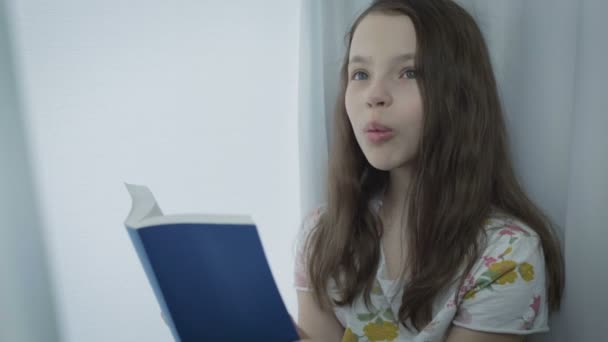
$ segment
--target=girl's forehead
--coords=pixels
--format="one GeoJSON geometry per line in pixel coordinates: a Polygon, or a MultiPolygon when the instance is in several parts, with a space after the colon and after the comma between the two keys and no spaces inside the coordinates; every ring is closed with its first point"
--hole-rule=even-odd
{"type": "Polygon", "coordinates": [[[349,55],[354,56],[361,56],[370,59],[381,59],[394,58],[395,56],[415,53],[416,47],[416,34],[414,26],[410,18],[404,15],[375,13],[371,13],[361,20],[355,30],[352,38],[349,55]]]}

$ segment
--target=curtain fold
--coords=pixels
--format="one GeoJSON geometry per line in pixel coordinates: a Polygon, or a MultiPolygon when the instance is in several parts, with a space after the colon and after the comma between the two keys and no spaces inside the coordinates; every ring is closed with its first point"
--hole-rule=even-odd
{"type": "Polygon", "coordinates": [[[10,23],[9,9],[5,0],[0,0],[0,341],[36,342],[41,341],[60,341],[60,330],[55,316],[56,310],[53,296],[52,283],[46,251],[42,226],[38,212],[34,185],[32,180],[29,153],[19,97],[17,77],[14,71],[13,44],[10,23]]]}
{"type": "Polygon", "coordinates": [[[301,2],[300,60],[299,83],[299,126],[301,205],[301,210],[303,215],[324,201],[324,186],[328,153],[327,147],[329,142],[332,123],[332,116],[338,89],[338,76],[345,49],[345,39],[346,32],[358,12],[370,2],[366,0],[334,1],[314,0],[306,0],[301,2]]]}

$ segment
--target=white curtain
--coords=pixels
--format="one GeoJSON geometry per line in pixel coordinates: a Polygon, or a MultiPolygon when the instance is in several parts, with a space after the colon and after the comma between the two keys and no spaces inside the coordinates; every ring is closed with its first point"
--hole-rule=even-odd
{"type": "MultiPolygon", "coordinates": [[[[604,22],[608,7],[608,0],[458,0],[475,18],[483,31],[490,49],[493,63],[506,113],[514,160],[519,177],[530,195],[547,213],[557,225],[565,250],[567,287],[562,310],[551,319],[551,332],[532,337],[530,341],[606,341],[605,328],[608,324],[608,271],[606,249],[608,242],[608,154],[608,62],[608,28],[604,22]]],[[[357,14],[368,4],[370,0],[303,0],[302,5],[300,128],[300,151],[303,213],[323,199],[324,172],[327,161],[327,146],[341,60],[345,47],[343,36],[357,14]]]]}
{"type": "Polygon", "coordinates": [[[323,189],[328,153],[327,149],[331,127],[331,117],[336,99],[340,68],[345,49],[345,37],[346,31],[354,18],[370,2],[366,0],[302,0],[301,7],[300,60],[299,126],[300,166],[302,214],[306,214],[323,200],[323,189]]]}
{"type": "Polygon", "coordinates": [[[43,238],[40,218],[38,214],[34,185],[31,178],[31,168],[28,155],[24,125],[21,114],[22,110],[19,100],[18,84],[14,69],[13,44],[5,0],[0,0],[0,341],[36,342],[41,341],[59,341],[60,335],[56,323],[54,301],[43,238]]]}

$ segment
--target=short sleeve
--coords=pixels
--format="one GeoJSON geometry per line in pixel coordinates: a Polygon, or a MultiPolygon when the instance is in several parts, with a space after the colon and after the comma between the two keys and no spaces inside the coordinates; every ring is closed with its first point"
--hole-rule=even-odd
{"type": "Polygon", "coordinates": [[[312,231],[317,226],[323,208],[318,207],[306,215],[302,221],[299,231],[297,235],[294,270],[294,287],[297,289],[295,290],[313,292],[307,272],[309,255],[306,249],[308,240],[312,231]]]}
{"type": "Polygon", "coordinates": [[[514,334],[527,334],[548,331],[548,306],[546,294],[544,255],[538,236],[530,229],[521,224],[510,221],[494,228],[488,232],[488,243],[483,255],[467,277],[460,291],[459,306],[457,314],[453,321],[454,325],[478,331],[514,334]]]}

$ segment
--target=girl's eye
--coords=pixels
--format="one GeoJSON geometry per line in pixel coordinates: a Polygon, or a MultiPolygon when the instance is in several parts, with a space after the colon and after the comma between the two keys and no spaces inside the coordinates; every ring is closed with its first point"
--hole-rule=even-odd
{"type": "Polygon", "coordinates": [[[404,76],[409,79],[415,79],[416,77],[416,71],[413,69],[407,69],[402,73],[402,77],[404,76]]]}
{"type": "Polygon", "coordinates": [[[365,72],[361,71],[357,71],[353,73],[351,79],[354,80],[365,80],[369,77],[368,76],[365,72]]]}

